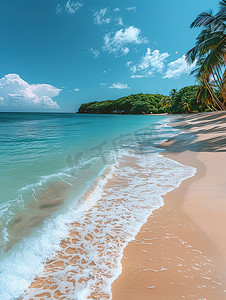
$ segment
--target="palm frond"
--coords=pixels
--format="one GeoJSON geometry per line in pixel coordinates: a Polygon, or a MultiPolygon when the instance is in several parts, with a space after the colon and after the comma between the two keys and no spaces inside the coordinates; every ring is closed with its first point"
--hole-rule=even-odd
{"type": "Polygon", "coordinates": [[[212,98],[210,93],[206,87],[207,86],[202,85],[198,91],[197,94],[197,102],[203,103],[207,105],[210,105],[212,101],[212,98]]]}
{"type": "Polygon", "coordinates": [[[205,69],[207,73],[210,73],[215,66],[217,66],[219,67],[224,65],[224,57],[226,54],[226,37],[222,40],[221,40],[219,44],[214,48],[210,51],[205,60],[203,63],[205,69]]]}
{"type": "Polygon", "coordinates": [[[199,45],[200,53],[200,55],[204,55],[205,54],[209,51],[217,46],[221,41],[224,37],[224,35],[223,31],[215,31],[213,32],[212,32],[207,35],[205,35],[205,39],[203,39],[199,45]]]}
{"type": "Polygon", "coordinates": [[[206,29],[201,32],[196,39],[196,42],[195,47],[188,51],[186,55],[186,59],[189,63],[193,63],[195,59],[199,56],[205,55],[207,53],[221,42],[222,38],[224,38],[224,32],[222,31],[214,31],[213,33],[209,27],[208,29],[206,29]]]}
{"type": "Polygon", "coordinates": [[[200,13],[197,17],[192,23],[190,27],[192,28],[195,27],[205,27],[209,26],[214,30],[218,29],[223,30],[224,30],[226,26],[222,20],[221,20],[220,16],[214,16],[212,11],[206,12],[208,11],[203,11],[205,12],[200,13]]]}
{"type": "Polygon", "coordinates": [[[221,0],[220,3],[220,7],[225,8],[226,8],[226,0],[221,0]]]}
{"type": "Polygon", "coordinates": [[[221,0],[220,3],[220,7],[219,11],[216,15],[217,18],[221,19],[222,22],[226,22],[226,0],[221,0]]]}
{"type": "Polygon", "coordinates": [[[192,63],[197,60],[195,69],[190,73],[196,76],[196,79],[202,83],[206,88],[199,91],[198,100],[203,101],[203,99],[207,99],[208,94],[210,95],[214,102],[220,110],[226,110],[226,70],[222,78],[222,71],[226,63],[226,0],[220,0],[220,7],[218,12],[214,15],[212,11],[205,11],[199,14],[191,25],[191,28],[196,27],[201,27],[203,29],[196,39],[195,46],[187,52],[186,59],[188,63],[192,63]]]}

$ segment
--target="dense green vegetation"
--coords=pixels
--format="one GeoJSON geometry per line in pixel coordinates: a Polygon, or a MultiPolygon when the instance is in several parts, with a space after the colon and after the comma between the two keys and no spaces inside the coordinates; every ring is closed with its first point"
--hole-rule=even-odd
{"type": "Polygon", "coordinates": [[[92,113],[111,114],[115,113],[122,114],[131,114],[154,113],[158,113],[159,110],[161,110],[161,99],[165,96],[157,94],[156,95],[148,94],[142,94],[132,95],[115,100],[111,100],[98,102],[97,101],[84,104],[83,103],[79,109],[79,113],[92,113]]]}
{"type": "Polygon", "coordinates": [[[166,112],[171,113],[193,113],[197,112],[208,111],[209,110],[206,104],[199,103],[197,100],[197,94],[200,88],[199,86],[193,85],[195,86],[190,86],[182,88],[182,89],[177,92],[176,90],[172,90],[169,97],[165,98],[164,108],[165,106],[166,108],[166,112]]]}
{"type": "Polygon", "coordinates": [[[99,101],[101,102],[96,101],[88,103],[82,104],[79,109],[78,113],[103,114],[142,114],[175,113],[182,113],[199,112],[203,111],[208,110],[206,104],[198,103],[197,100],[197,93],[200,87],[198,86],[188,86],[178,91],[172,90],[168,96],[157,94],[140,94],[132,95],[115,100],[99,101]]]}

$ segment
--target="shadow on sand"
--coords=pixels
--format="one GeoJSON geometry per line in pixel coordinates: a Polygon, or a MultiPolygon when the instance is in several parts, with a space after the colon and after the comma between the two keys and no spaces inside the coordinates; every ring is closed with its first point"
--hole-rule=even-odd
{"type": "Polygon", "coordinates": [[[185,132],[177,136],[170,138],[167,143],[165,143],[158,147],[166,150],[166,152],[171,153],[178,153],[183,152],[187,150],[195,152],[226,152],[226,112],[219,112],[206,115],[202,114],[191,115],[187,116],[183,116],[178,119],[174,121],[174,128],[181,129],[185,132]],[[186,123],[187,120],[192,123],[186,123]],[[192,131],[188,131],[188,130],[192,128],[192,131]],[[198,139],[198,135],[202,137],[198,139]],[[208,127],[211,126],[211,128],[208,127]]]}

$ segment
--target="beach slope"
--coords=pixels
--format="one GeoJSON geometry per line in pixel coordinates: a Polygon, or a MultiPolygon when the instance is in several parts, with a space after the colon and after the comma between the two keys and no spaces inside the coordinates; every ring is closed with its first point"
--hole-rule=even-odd
{"type": "Polygon", "coordinates": [[[172,126],[183,130],[182,134],[172,138],[159,147],[165,149],[164,155],[185,165],[191,166],[197,169],[196,175],[186,180],[176,189],[164,196],[165,205],[153,213],[137,235],[135,240],[126,247],[122,261],[122,273],[117,280],[113,283],[112,290],[114,300],[141,299],[226,299],[226,282],[225,277],[226,263],[226,187],[225,183],[226,173],[226,113],[204,113],[180,117],[172,126]]]}

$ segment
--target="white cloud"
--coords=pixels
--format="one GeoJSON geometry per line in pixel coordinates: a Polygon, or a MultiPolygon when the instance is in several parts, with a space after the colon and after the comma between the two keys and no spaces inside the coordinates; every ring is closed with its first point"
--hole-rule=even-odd
{"type": "Polygon", "coordinates": [[[68,0],[70,1],[67,1],[66,6],[66,11],[70,14],[75,14],[84,4],[81,2],[73,2],[72,0],[68,0]]]}
{"type": "Polygon", "coordinates": [[[110,87],[109,85],[109,88],[114,89],[129,89],[130,87],[126,84],[121,83],[119,82],[115,82],[117,83],[113,83],[110,87]]]}
{"type": "Polygon", "coordinates": [[[157,49],[153,51],[152,52],[150,48],[147,48],[147,50],[145,54],[141,59],[139,63],[139,64],[131,66],[131,62],[130,65],[129,63],[130,69],[134,74],[130,78],[137,78],[148,77],[152,76],[155,71],[160,73],[163,71],[165,59],[169,57],[169,53],[168,52],[162,53],[158,50],[157,49]],[[139,73],[141,74],[135,74],[135,73],[139,73]]]}
{"type": "Polygon", "coordinates": [[[56,14],[60,14],[62,12],[62,8],[59,3],[56,8],[56,14]]]}
{"type": "Polygon", "coordinates": [[[189,65],[186,61],[186,57],[184,54],[182,57],[174,61],[169,63],[167,67],[167,70],[164,77],[162,78],[178,78],[183,74],[190,74],[190,73],[195,66],[196,64],[196,60],[193,64],[189,65]]]}
{"type": "Polygon", "coordinates": [[[82,6],[84,6],[84,3],[79,1],[74,2],[73,0],[69,0],[67,1],[65,7],[64,5],[62,6],[59,4],[57,4],[56,9],[56,14],[61,14],[63,11],[64,8],[65,12],[71,14],[71,15],[74,14],[79,11],[82,6]]]}
{"type": "Polygon", "coordinates": [[[1,100],[0,105],[5,108],[36,109],[59,109],[59,106],[56,101],[53,101],[52,98],[58,96],[61,90],[51,85],[47,84],[30,84],[20,78],[20,76],[16,74],[8,74],[0,79],[0,96],[1,100]]]}
{"type": "Polygon", "coordinates": [[[132,6],[134,7],[130,7],[126,8],[129,12],[130,11],[136,12],[136,6],[132,6]]]}
{"type": "Polygon", "coordinates": [[[124,25],[123,20],[123,18],[121,17],[119,17],[114,20],[116,20],[116,24],[120,26],[123,26],[124,25]]]}
{"type": "Polygon", "coordinates": [[[76,88],[72,91],[77,92],[81,91],[80,90],[79,88],[76,88]]]}
{"type": "Polygon", "coordinates": [[[125,47],[121,49],[122,55],[127,55],[129,52],[130,51],[128,47],[125,47]]]}
{"type": "Polygon", "coordinates": [[[107,24],[109,24],[111,22],[111,18],[110,17],[106,17],[107,12],[108,14],[108,9],[106,8],[102,8],[104,9],[100,9],[100,10],[95,12],[94,15],[94,23],[98,25],[107,24]]]}
{"type": "Polygon", "coordinates": [[[88,50],[93,54],[94,58],[97,58],[99,55],[100,54],[99,50],[91,48],[88,50]]]}
{"type": "Polygon", "coordinates": [[[136,79],[137,78],[141,78],[150,77],[153,75],[151,74],[149,75],[147,74],[143,75],[131,75],[130,79],[131,78],[136,79]]]}
{"type": "Polygon", "coordinates": [[[115,8],[114,10],[113,8],[113,12],[120,12],[120,9],[119,8],[115,8]]]}
{"type": "Polygon", "coordinates": [[[103,82],[99,84],[102,88],[103,87],[107,85],[107,83],[103,83],[103,82]]]}
{"type": "Polygon", "coordinates": [[[70,1],[67,1],[66,6],[66,11],[70,14],[75,14],[84,4],[81,2],[73,2],[72,0],[68,0],[70,1]]]}
{"type": "Polygon", "coordinates": [[[111,53],[117,54],[121,51],[123,51],[122,49],[129,44],[140,44],[145,43],[148,41],[146,39],[141,37],[141,31],[140,29],[133,26],[130,26],[130,27],[116,31],[115,33],[110,33],[105,35],[104,38],[104,44],[103,49],[108,52],[111,53]]]}

